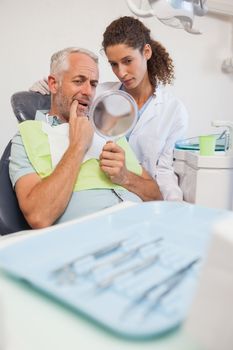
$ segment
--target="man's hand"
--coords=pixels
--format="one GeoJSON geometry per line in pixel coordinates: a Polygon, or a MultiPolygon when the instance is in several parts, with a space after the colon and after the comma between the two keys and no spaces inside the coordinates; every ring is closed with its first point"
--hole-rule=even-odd
{"type": "Polygon", "coordinates": [[[82,115],[78,115],[79,112],[78,109],[79,104],[77,100],[73,100],[70,111],[69,126],[69,133],[70,147],[76,147],[78,152],[83,152],[83,157],[90,146],[93,138],[94,131],[92,126],[90,122],[87,117],[82,115]]]}
{"type": "Polygon", "coordinates": [[[128,171],[125,164],[125,153],[123,149],[121,147],[114,143],[110,141],[108,141],[103,148],[102,152],[100,155],[100,167],[105,174],[110,178],[112,182],[121,185],[127,185],[128,179],[128,171]]]}

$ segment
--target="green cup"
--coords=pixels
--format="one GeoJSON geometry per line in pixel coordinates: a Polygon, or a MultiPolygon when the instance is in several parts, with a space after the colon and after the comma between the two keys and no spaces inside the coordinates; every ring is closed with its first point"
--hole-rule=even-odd
{"type": "Polygon", "coordinates": [[[216,135],[206,135],[204,136],[199,136],[199,141],[200,155],[205,156],[211,156],[215,154],[215,153],[216,135]]]}

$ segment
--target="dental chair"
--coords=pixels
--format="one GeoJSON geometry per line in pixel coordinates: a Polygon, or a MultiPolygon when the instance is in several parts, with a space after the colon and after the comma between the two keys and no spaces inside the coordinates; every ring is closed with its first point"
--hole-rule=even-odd
{"type": "Polygon", "coordinates": [[[21,91],[23,92],[18,92],[12,95],[11,100],[11,105],[15,115],[18,121],[21,122],[27,120],[32,120],[36,117],[35,116],[37,110],[49,110],[51,104],[50,99],[50,95],[43,95],[39,93],[30,91],[21,91]]]}
{"type": "MultiPolygon", "coordinates": [[[[0,160],[0,236],[15,232],[22,230],[26,230],[31,229],[27,223],[19,207],[18,202],[9,177],[9,160],[11,148],[11,140],[5,149],[3,154],[0,160]]],[[[50,108],[50,96],[48,95],[44,96],[38,93],[34,92],[26,91],[15,93],[11,98],[11,103],[13,110],[18,122],[21,122],[30,119],[34,119],[36,110],[40,109],[42,110],[46,110],[50,108]]]]}
{"type": "Polygon", "coordinates": [[[19,207],[18,202],[9,177],[9,159],[11,147],[11,140],[7,146],[1,158],[0,163],[0,235],[4,235],[18,231],[27,229],[31,229],[30,228],[25,219],[19,207]]]}

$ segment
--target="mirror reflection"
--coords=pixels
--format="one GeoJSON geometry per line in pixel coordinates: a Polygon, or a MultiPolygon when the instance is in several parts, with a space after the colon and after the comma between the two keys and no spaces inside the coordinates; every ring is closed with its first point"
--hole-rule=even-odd
{"type": "Polygon", "coordinates": [[[97,133],[103,137],[110,139],[117,139],[128,134],[133,128],[136,122],[137,118],[137,106],[135,102],[131,96],[125,92],[119,90],[109,92],[111,91],[105,93],[97,98],[92,107],[90,113],[90,117],[95,129],[97,133]]]}

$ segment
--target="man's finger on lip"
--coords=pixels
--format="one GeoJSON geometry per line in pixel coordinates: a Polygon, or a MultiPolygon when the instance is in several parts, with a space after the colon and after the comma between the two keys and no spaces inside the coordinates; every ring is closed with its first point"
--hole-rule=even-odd
{"type": "Polygon", "coordinates": [[[79,104],[78,100],[73,100],[71,104],[71,108],[74,107],[72,108],[76,108],[80,105],[79,104]]]}
{"type": "Polygon", "coordinates": [[[70,112],[71,114],[75,114],[77,110],[78,106],[79,105],[77,100],[73,100],[70,107],[70,112]]]}

